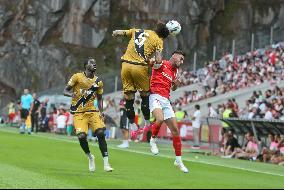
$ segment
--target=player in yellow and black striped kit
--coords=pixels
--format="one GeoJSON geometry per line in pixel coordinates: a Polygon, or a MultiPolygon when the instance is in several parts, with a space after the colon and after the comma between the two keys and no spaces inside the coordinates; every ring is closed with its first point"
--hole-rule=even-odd
{"type": "Polygon", "coordinates": [[[129,44],[125,53],[121,58],[122,65],[121,76],[123,85],[124,97],[126,101],[125,108],[126,108],[127,116],[131,125],[131,128],[136,128],[138,127],[134,124],[135,116],[134,106],[133,106],[135,99],[135,93],[139,90],[142,100],[141,107],[146,123],[146,125],[150,125],[150,115],[149,104],[150,86],[149,65],[149,61],[154,55],[157,63],[161,63],[162,61],[163,40],[169,36],[170,32],[166,25],[167,24],[159,23],[156,30],[151,30],[135,29],[135,28],[128,30],[117,30],[113,31],[113,36],[126,36],[130,38],[129,44]]]}
{"type": "Polygon", "coordinates": [[[102,97],[103,91],[103,82],[95,75],[96,69],[96,62],[93,58],[88,58],[84,63],[85,71],[80,73],[74,74],[71,78],[66,87],[64,91],[64,95],[72,97],[71,112],[74,116],[74,124],[76,131],[81,147],[89,159],[89,169],[91,172],[95,171],[95,167],[94,156],[91,154],[87,140],[87,135],[89,128],[94,132],[98,139],[99,145],[102,155],[104,159],[104,171],[110,171],[114,170],[110,166],[108,160],[108,154],[107,145],[104,132],[105,128],[103,110],[103,101],[102,97]],[[97,97],[99,107],[97,109],[94,105],[94,101],[97,97]]]}

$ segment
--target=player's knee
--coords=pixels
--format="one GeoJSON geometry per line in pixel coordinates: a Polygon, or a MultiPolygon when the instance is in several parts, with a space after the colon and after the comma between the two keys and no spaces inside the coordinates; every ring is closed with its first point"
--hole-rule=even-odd
{"type": "Polygon", "coordinates": [[[179,131],[178,128],[173,128],[172,131],[172,135],[174,136],[178,136],[179,135],[179,131]]]}
{"type": "Polygon", "coordinates": [[[134,112],[134,99],[130,100],[126,100],[125,109],[126,107],[126,111],[129,115],[129,112],[134,112]]]}
{"type": "Polygon", "coordinates": [[[106,129],[97,129],[95,132],[95,134],[99,140],[100,139],[105,138],[105,132],[104,134],[105,130],[106,129]]]}
{"type": "Polygon", "coordinates": [[[146,108],[147,109],[149,109],[149,96],[141,96],[142,101],[141,106],[142,106],[141,109],[145,108],[144,109],[146,108]]]}
{"type": "Polygon", "coordinates": [[[162,125],[164,121],[164,119],[162,118],[156,118],[156,123],[158,126],[162,126],[162,125]]]}
{"type": "Polygon", "coordinates": [[[141,96],[142,100],[141,109],[143,113],[145,120],[150,120],[150,116],[149,101],[149,96],[141,96]]]}
{"type": "Polygon", "coordinates": [[[87,134],[85,133],[80,133],[77,135],[79,140],[86,139],[87,139],[87,134]]]}

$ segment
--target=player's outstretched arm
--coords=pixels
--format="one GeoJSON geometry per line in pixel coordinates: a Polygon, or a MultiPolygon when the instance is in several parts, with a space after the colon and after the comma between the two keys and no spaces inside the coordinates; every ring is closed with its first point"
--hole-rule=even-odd
{"type": "Polygon", "coordinates": [[[114,32],[113,30],[112,36],[115,37],[122,36],[126,36],[127,34],[127,30],[115,30],[114,32]]]}
{"type": "Polygon", "coordinates": [[[67,85],[64,90],[63,93],[63,95],[69,97],[73,97],[72,87],[67,85]]]}

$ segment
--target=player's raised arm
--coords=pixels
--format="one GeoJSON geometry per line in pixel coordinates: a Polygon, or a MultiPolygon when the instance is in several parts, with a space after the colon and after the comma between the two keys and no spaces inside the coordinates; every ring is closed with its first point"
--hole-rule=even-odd
{"type": "Polygon", "coordinates": [[[155,54],[155,58],[156,64],[162,64],[162,51],[156,51],[155,54]]]}
{"type": "Polygon", "coordinates": [[[131,34],[130,30],[117,30],[113,31],[112,35],[113,37],[124,36],[129,36],[131,34]]]}

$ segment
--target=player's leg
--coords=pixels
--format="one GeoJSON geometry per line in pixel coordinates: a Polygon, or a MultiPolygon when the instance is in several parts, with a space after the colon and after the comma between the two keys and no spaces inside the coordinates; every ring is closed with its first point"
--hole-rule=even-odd
{"type": "Polygon", "coordinates": [[[141,106],[141,110],[143,114],[146,126],[149,127],[150,123],[150,110],[149,105],[150,87],[150,81],[149,68],[144,66],[135,66],[135,70],[132,71],[132,76],[135,86],[136,90],[140,92],[141,100],[142,98],[141,106]]]}
{"type": "Polygon", "coordinates": [[[122,132],[123,138],[123,143],[117,147],[122,148],[129,148],[129,140],[128,142],[129,136],[129,125],[127,119],[126,120],[126,121],[121,120],[121,123],[120,127],[122,132]]]}
{"type": "Polygon", "coordinates": [[[135,97],[135,93],[133,90],[132,92],[128,91],[129,92],[124,92],[124,96],[126,103],[125,105],[127,118],[129,119],[129,123],[132,124],[136,123],[135,122],[135,114],[134,105],[135,97]]]}
{"type": "Polygon", "coordinates": [[[95,170],[95,159],[93,155],[92,155],[90,151],[88,142],[87,138],[88,128],[88,122],[87,118],[84,117],[84,114],[78,114],[74,115],[74,124],[79,142],[82,149],[88,158],[89,160],[89,170],[92,172],[96,171],[95,170]]]}
{"type": "Polygon", "coordinates": [[[151,127],[152,133],[150,141],[151,151],[154,155],[156,155],[160,152],[159,151],[156,144],[157,138],[157,136],[162,125],[164,121],[164,117],[162,107],[160,103],[159,98],[157,95],[151,95],[150,98],[150,111],[151,111],[154,118],[155,118],[155,122],[152,123],[151,127]]]}
{"type": "Polygon", "coordinates": [[[173,140],[173,146],[175,150],[176,158],[174,165],[179,167],[182,172],[187,173],[189,172],[187,168],[184,165],[181,158],[182,154],[182,147],[181,138],[179,132],[178,125],[176,119],[177,118],[170,118],[165,121],[167,125],[171,131],[173,140]]]}
{"type": "Polygon", "coordinates": [[[146,126],[149,126],[150,124],[150,114],[149,101],[150,92],[148,91],[142,91],[144,92],[140,92],[140,94],[142,101],[141,106],[141,110],[143,114],[145,121],[146,126]]]}
{"type": "Polygon", "coordinates": [[[126,102],[125,106],[128,119],[129,119],[129,123],[132,124],[135,122],[135,114],[134,105],[136,89],[134,83],[131,73],[132,71],[132,67],[136,66],[126,63],[122,63],[121,77],[123,86],[124,98],[126,102]]]}
{"type": "Polygon", "coordinates": [[[173,144],[176,156],[176,161],[175,159],[174,165],[179,167],[182,172],[187,173],[189,172],[187,168],[184,165],[181,158],[182,154],[182,146],[181,139],[178,127],[178,124],[176,119],[175,114],[171,105],[169,101],[163,103],[163,110],[165,122],[170,130],[172,134],[173,144]]]}
{"type": "Polygon", "coordinates": [[[90,113],[90,116],[89,125],[93,130],[98,140],[99,148],[104,161],[104,170],[108,172],[109,172],[113,171],[113,167],[112,169],[109,163],[109,157],[107,144],[105,136],[105,125],[101,116],[100,113],[96,112],[93,113],[90,113]]]}
{"type": "Polygon", "coordinates": [[[156,143],[157,141],[157,136],[162,125],[164,121],[164,119],[163,112],[161,108],[158,108],[154,109],[152,113],[156,120],[151,126],[152,131],[152,135],[150,141],[151,152],[155,155],[159,154],[159,151],[156,143]]]}
{"type": "Polygon", "coordinates": [[[104,134],[105,128],[100,128],[95,131],[95,135],[97,136],[100,150],[104,161],[104,170],[108,172],[109,172],[113,171],[113,167],[112,169],[109,163],[108,151],[107,144],[105,137],[105,132],[104,134]]]}
{"type": "Polygon", "coordinates": [[[22,109],[20,113],[21,113],[21,123],[20,130],[20,134],[24,134],[25,132],[26,124],[25,123],[29,113],[29,111],[25,109],[22,109]]]}

